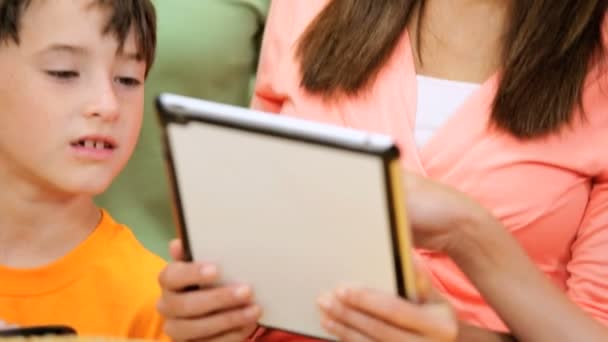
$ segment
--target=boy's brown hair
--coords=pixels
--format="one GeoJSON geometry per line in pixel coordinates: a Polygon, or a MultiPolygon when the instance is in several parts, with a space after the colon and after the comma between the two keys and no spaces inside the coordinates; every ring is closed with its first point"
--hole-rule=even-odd
{"type": "MultiPolygon", "coordinates": [[[[156,15],[154,7],[150,0],[91,0],[91,6],[99,6],[103,8],[109,8],[111,12],[109,19],[106,25],[103,29],[103,34],[111,33],[115,36],[119,43],[119,50],[122,49],[124,43],[131,28],[135,31],[140,58],[146,62],[146,75],[154,61],[156,45],[156,15]]],[[[32,0],[0,0],[0,44],[11,40],[18,45],[20,41],[19,36],[20,21],[28,6],[31,4],[32,0]]]]}

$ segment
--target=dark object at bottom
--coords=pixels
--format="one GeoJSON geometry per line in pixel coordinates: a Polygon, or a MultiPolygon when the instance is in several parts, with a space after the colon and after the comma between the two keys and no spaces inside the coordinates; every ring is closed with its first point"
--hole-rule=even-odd
{"type": "Polygon", "coordinates": [[[77,335],[77,332],[72,328],[68,326],[57,325],[55,326],[34,326],[18,328],[13,328],[5,330],[0,330],[0,337],[30,337],[50,335],[77,335]]]}

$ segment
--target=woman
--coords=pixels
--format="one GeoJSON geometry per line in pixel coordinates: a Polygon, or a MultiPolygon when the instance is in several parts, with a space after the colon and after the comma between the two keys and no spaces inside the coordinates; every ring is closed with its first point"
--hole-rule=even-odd
{"type": "MultiPolygon", "coordinates": [[[[604,324],[608,323],[608,158],[599,151],[608,146],[608,92],[608,77],[604,69],[606,1],[521,1],[305,0],[273,2],[267,25],[253,106],[263,110],[392,135],[400,144],[404,168],[431,178],[462,191],[490,211],[492,215],[448,189],[424,184],[433,199],[425,202],[414,196],[410,181],[410,211],[426,219],[412,220],[420,255],[435,287],[449,300],[462,322],[493,331],[509,332],[521,340],[606,340],[604,324]],[[431,206],[438,200],[443,206],[431,206]]],[[[362,319],[355,323],[325,308],[330,323],[329,330],[345,340],[348,333],[330,330],[338,326],[367,339],[383,339],[370,333],[371,320],[387,322],[386,318],[369,307],[355,311],[362,319]]],[[[432,329],[415,322],[392,322],[384,331],[410,332],[433,340],[432,329]]],[[[208,316],[202,311],[193,316],[199,323],[222,319],[226,306],[208,316]]],[[[264,341],[280,337],[274,332],[264,332],[264,341]]],[[[464,324],[460,326],[462,341],[470,329],[464,324]]],[[[393,307],[403,302],[393,298],[393,307]]],[[[500,336],[489,332],[487,338],[500,336]]],[[[168,315],[171,325],[175,316],[168,315]]]]}

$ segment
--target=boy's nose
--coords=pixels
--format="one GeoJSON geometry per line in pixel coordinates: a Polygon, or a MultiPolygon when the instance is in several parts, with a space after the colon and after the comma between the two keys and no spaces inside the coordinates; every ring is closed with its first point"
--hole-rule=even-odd
{"type": "Polygon", "coordinates": [[[106,81],[104,82],[100,82],[97,87],[92,87],[93,91],[91,95],[91,100],[87,109],[85,115],[89,117],[97,117],[105,121],[115,121],[119,116],[119,103],[112,81],[106,81]]]}

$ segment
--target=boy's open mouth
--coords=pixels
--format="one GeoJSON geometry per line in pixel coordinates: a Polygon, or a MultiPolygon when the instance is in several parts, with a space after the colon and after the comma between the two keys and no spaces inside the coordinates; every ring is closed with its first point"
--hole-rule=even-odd
{"type": "Polygon", "coordinates": [[[71,143],[71,146],[79,148],[83,148],[101,150],[112,150],[116,148],[116,144],[110,141],[103,139],[87,138],[83,138],[85,139],[80,139],[75,141],[71,143]]]}

